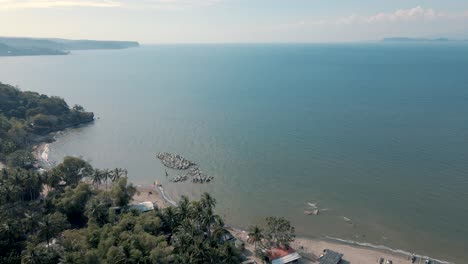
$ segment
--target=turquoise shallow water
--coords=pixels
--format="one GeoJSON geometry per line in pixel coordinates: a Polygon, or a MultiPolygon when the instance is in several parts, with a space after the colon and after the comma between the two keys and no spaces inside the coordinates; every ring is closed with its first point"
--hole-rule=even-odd
{"type": "Polygon", "coordinates": [[[245,227],[269,215],[285,216],[291,220],[300,235],[318,237],[328,236],[383,245],[462,263],[468,241],[468,45],[452,44],[375,44],[284,45],[171,45],[149,46],[129,50],[75,52],[69,56],[55,56],[0,58],[0,80],[27,89],[64,97],[71,103],[78,103],[95,112],[99,118],[94,124],[62,133],[51,147],[51,158],[58,161],[65,155],[82,155],[99,167],[128,167],[132,181],[141,184],[148,184],[158,178],[174,198],[183,193],[195,198],[201,191],[209,191],[216,197],[220,214],[225,215],[233,225],[245,227]],[[177,152],[198,163],[205,172],[217,178],[211,185],[169,184],[163,174],[164,169],[154,155],[161,151],[177,152]],[[309,208],[307,201],[329,210],[318,216],[307,216],[302,213],[309,208]],[[344,217],[351,219],[351,223],[344,221],[344,217]]]}

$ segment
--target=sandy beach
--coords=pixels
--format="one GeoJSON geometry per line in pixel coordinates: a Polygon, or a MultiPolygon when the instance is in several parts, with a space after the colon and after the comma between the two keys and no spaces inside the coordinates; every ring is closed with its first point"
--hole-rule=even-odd
{"type": "Polygon", "coordinates": [[[41,166],[45,165],[49,165],[49,151],[50,153],[49,144],[47,143],[42,143],[38,145],[33,147],[33,149],[32,153],[35,158],[41,166]]]}
{"type": "MultiPolygon", "coordinates": [[[[298,251],[302,258],[299,263],[319,263],[318,256],[322,255],[324,249],[329,249],[343,254],[343,263],[364,264],[378,263],[379,258],[384,258],[385,260],[390,260],[395,264],[411,263],[409,255],[382,249],[372,248],[358,245],[354,245],[332,241],[325,239],[314,239],[299,237],[290,245],[298,251]]],[[[134,204],[148,201],[152,202],[159,208],[164,208],[176,204],[165,192],[163,186],[143,185],[136,185],[138,191],[134,196],[132,202],[134,204]]],[[[245,250],[243,253],[250,259],[255,260],[258,264],[263,262],[254,256],[254,245],[248,242],[248,236],[246,231],[236,228],[228,227],[228,229],[237,239],[242,240],[245,244],[245,250]]],[[[48,163],[48,159],[49,145],[44,143],[35,147],[33,153],[40,163],[48,163]]],[[[416,263],[424,263],[425,258],[418,258],[416,263]]],[[[0,169],[4,166],[1,162],[0,169]]],[[[443,262],[431,262],[434,263],[445,263],[443,262]]]]}
{"type": "MultiPolygon", "coordinates": [[[[303,258],[301,259],[300,263],[319,263],[318,258],[323,252],[324,249],[329,249],[343,254],[344,263],[361,264],[365,264],[378,263],[379,258],[384,258],[385,260],[390,260],[395,264],[411,263],[410,256],[406,254],[371,248],[357,245],[353,245],[325,240],[326,239],[314,239],[298,237],[292,244],[292,247],[298,251],[303,258]]],[[[133,198],[133,203],[138,203],[147,201],[151,201],[160,208],[164,208],[171,205],[171,202],[164,200],[161,193],[161,189],[156,189],[151,187],[137,186],[138,192],[133,198]]],[[[257,261],[257,263],[262,263],[260,260],[254,257],[254,246],[248,242],[248,236],[246,231],[234,228],[228,228],[235,237],[245,243],[246,250],[244,253],[248,258],[257,261]]],[[[424,259],[422,259],[420,263],[424,263],[424,259]]],[[[415,263],[419,263],[419,259],[415,263]]]]}

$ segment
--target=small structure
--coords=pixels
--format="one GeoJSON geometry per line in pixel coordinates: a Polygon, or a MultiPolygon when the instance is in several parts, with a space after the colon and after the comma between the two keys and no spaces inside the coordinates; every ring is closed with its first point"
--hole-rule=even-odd
{"type": "Polygon", "coordinates": [[[340,263],[343,256],[344,255],[327,249],[323,251],[325,251],[325,255],[322,257],[321,258],[319,264],[336,264],[340,263]]]}
{"type": "Polygon", "coordinates": [[[150,211],[154,210],[154,204],[152,202],[148,201],[140,203],[131,205],[130,204],[130,209],[135,209],[143,213],[144,212],[150,211]]]}
{"type": "Polygon", "coordinates": [[[293,248],[289,247],[273,247],[268,251],[266,252],[266,256],[271,264],[276,264],[297,263],[298,261],[301,257],[293,248]]]}
{"type": "Polygon", "coordinates": [[[229,231],[225,230],[225,231],[220,238],[220,242],[224,244],[225,243],[229,243],[235,247],[239,250],[242,251],[245,249],[245,245],[243,241],[239,240],[232,235],[229,231]]]}

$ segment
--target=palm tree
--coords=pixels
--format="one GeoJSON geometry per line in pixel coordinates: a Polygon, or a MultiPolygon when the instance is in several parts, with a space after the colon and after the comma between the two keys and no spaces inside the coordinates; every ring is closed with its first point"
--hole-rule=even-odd
{"type": "Polygon", "coordinates": [[[65,229],[68,223],[64,215],[60,213],[53,213],[43,217],[41,222],[40,220],[39,224],[40,228],[39,233],[39,237],[40,237],[46,240],[48,246],[49,244],[50,246],[50,239],[52,238],[58,234],[65,229]]]}
{"type": "Polygon", "coordinates": [[[190,203],[188,198],[186,197],[188,196],[183,195],[180,200],[177,207],[177,211],[176,213],[178,217],[179,221],[186,219],[189,214],[190,210],[189,205],[190,207],[190,203]]]}
{"type": "Polygon", "coordinates": [[[111,181],[114,182],[121,178],[122,176],[126,177],[128,173],[129,172],[125,169],[117,168],[115,168],[110,174],[111,181]]]}
{"type": "Polygon", "coordinates": [[[162,215],[163,224],[171,233],[178,225],[177,217],[174,207],[168,207],[163,210],[162,215]]]}
{"type": "Polygon", "coordinates": [[[9,245],[13,244],[13,243],[18,237],[21,234],[20,229],[17,223],[13,221],[7,221],[9,222],[2,223],[0,226],[0,234],[4,240],[6,238],[7,241],[9,245]]]}
{"type": "Polygon", "coordinates": [[[257,245],[262,242],[263,237],[264,239],[263,230],[256,225],[254,226],[249,227],[249,231],[248,235],[249,237],[248,242],[253,243],[255,248],[256,249],[257,249],[257,245]]]}
{"type": "Polygon", "coordinates": [[[103,175],[102,171],[98,169],[94,169],[94,171],[92,175],[92,183],[97,187],[101,184],[103,179],[103,175]]]}
{"type": "Polygon", "coordinates": [[[29,232],[34,233],[39,226],[38,217],[38,213],[34,212],[29,212],[31,213],[24,213],[24,217],[25,216],[23,220],[29,232]]]}
{"type": "Polygon", "coordinates": [[[111,176],[111,172],[107,169],[101,171],[102,175],[102,178],[105,182],[105,184],[106,194],[108,190],[108,181],[111,176]]]}
{"type": "Polygon", "coordinates": [[[21,263],[28,264],[38,264],[42,263],[42,258],[41,260],[40,252],[37,252],[36,248],[34,244],[28,242],[26,248],[23,252],[21,260],[21,263]]]}
{"type": "Polygon", "coordinates": [[[201,205],[205,208],[214,208],[216,201],[210,194],[205,192],[205,193],[202,194],[200,201],[201,205]]]}
{"type": "Polygon", "coordinates": [[[201,229],[207,233],[207,237],[210,239],[211,238],[212,228],[215,223],[219,223],[220,216],[214,214],[212,209],[210,208],[206,208],[208,209],[204,209],[200,214],[200,223],[201,229]]]}
{"type": "Polygon", "coordinates": [[[234,264],[240,263],[241,261],[240,257],[239,259],[239,254],[234,246],[235,245],[233,245],[229,243],[225,243],[221,249],[221,253],[220,251],[221,257],[221,263],[234,264]]]}

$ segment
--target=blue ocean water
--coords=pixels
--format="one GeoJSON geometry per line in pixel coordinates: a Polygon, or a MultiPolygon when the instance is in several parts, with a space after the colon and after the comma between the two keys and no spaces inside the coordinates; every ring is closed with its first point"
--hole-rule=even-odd
{"type": "Polygon", "coordinates": [[[230,224],[242,227],[257,223],[269,215],[285,216],[293,222],[299,235],[314,237],[328,236],[383,245],[462,263],[468,243],[468,54],[468,45],[453,43],[408,43],[404,44],[363,43],[359,44],[221,45],[157,45],[125,50],[73,52],[70,56],[52,56],[0,58],[0,81],[43,93],[61,96],[73,104],[80,103],[100,118],[91,125],[62,133],[51,147],[51,159],[59,160],[66,155],[81,155],[99,167],[127,167],[133,182],[148,185],[156,179],[163,183],[169,194],[175,198],[184,193],[194,198],[204,191],[210,191],[217,199],[219,213],[227,217],[230,224]],[[216,178],[210,185],[174,184],[168,182],[162,166],[155,156],[160,151],[177,152],[198,163],[204,172],[216,178]],[[310,208],[310,202],[325,210],[318,216],[303,215],[310,208]]]}

